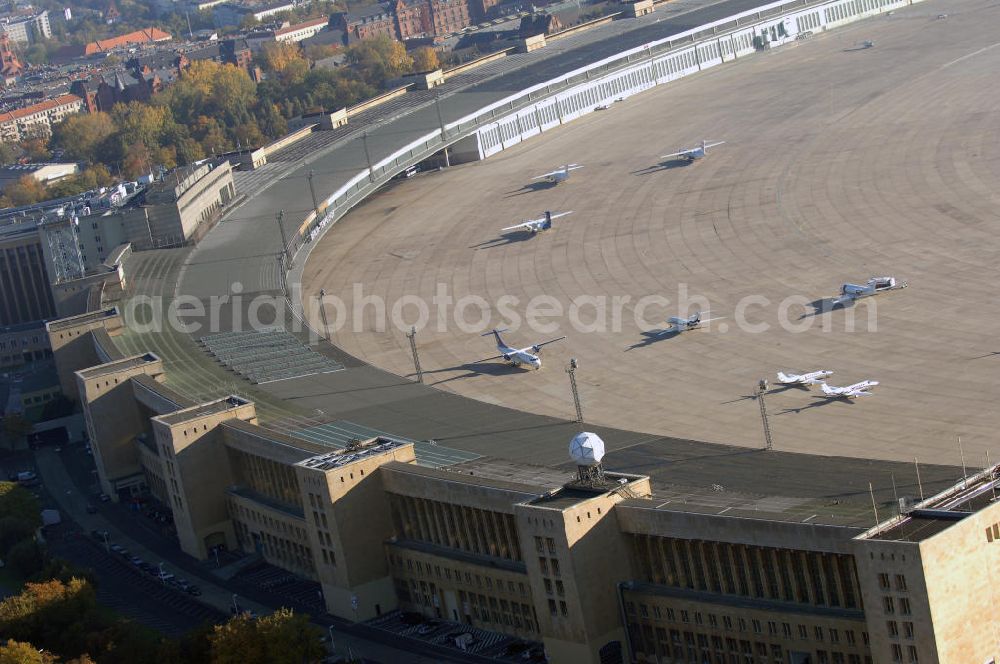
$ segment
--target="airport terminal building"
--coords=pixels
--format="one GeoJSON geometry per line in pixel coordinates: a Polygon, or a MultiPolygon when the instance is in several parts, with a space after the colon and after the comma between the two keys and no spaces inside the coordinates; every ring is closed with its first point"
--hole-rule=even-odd
{"type": "MultiPolygon", "coordinates": [[[[684,465],[663,457],[654,464],[675,475],[632,473],[569,464],[546,468],[487,456],[434,468],[418,461],[414,443],[382,435],[333,446],[262,427],[253,402],[239,395],[197,404],[171,389],[161,358],[151,353],[126,358],[111,339],[122,331],[119,311],[113,307],[49,324],[49,336],[62,376],[71,370],[87,423],[102,488],[116,499],[147,490],[172,510],[182,550],[203,560],[218,546],[244,552],[321,584],[328,612],[362,622],[396,610],[407,610],[543,643],[552,662],[667,662],[737,664],[850,664],[904,662],[993,662],[998,652],[996,578],[1000,578],[1000,505],[996,500],[999,466],[955,478],[928,468],[914,499],[865,493],[834,498],[838,470],[829,458],[797,455],[800,490],[747,496],[718,487],[707,495],[680,494],[684,465]]],[[[738,482],[731,470],[718,470],[719,483],[738,482]]],[[[765,480],[766,465],[739,469],[765,480]]]]}
{"type": "MultiPolygon", "coordinates": [[[[246,294],[287,295],[287,277],[273,262],[289,252],[280,226],[263,225],[220,224],[212,246],[181,266],[180,252],[117,264],[118,280],[79,284],[87,313],[59,318],[46,326],[64,393],[82,406],[101,490],[117,500],[149,494],[171,510],[181,550],[201,560],[221,549],[243,552],[320,585],[327,612],[352,621],[370,621],[403,610],[543,644],[550,662],[714,664],[996,664],[1000,651],[1000,507],[996,498],[1000,465],[971,469],[754,449],[639,433],[598,463],[578,463],[559,452],[580,431],[574,423],[502,409],[392,377],[340,352],[347,368],[315,371],[285,390],[259,385],[286,380],[291,354],[315,361],[291,341],[274,346],[278,367],[267,368],[233,321],[245,312],[233,303],[212,339],[129,330],[123,317],[129,284],[142,284],[143,295],[197,294],[197,301],[228,298],[237,279],[246,294]],[[273,403],[284,398],[310,414],[289,425],[273,403]],[[201,381],[217,381],[195,399],[201,381]]],[[[616,97],[796,38],[778,10],[697,37],[693,31],[676,50],[655,53],[641,47],[602,79],[583,71],[555,97],[547,82],[508,100],[506,80],[488,81],[498,101],[471,119],[444,124],[439,106],[422,105],[434,134],[400,136],[418,141],[371,159],[367,132],[353,142],[357,173],[351,177],[348,157],[336,164],[347,179],[327,201],[339,216],[411,161],[434,154],[446,138],[466,134],[452,145],[485,158],[616,97]]],[[[880,14],[907,2],[834,0],[831,7],[795,6],[800,34],[850,22],[855,16],[880,14]]],[[[203,223],[218,216],[234,191],[213,180],[211,197],[197,198],[203,223]]],[[[309,163],[280,178],[293,197],[306,198],[309,163]]],[[[138,225],[173,227],[185,221],[173,215],[138,225]]],[[[175,204],[185,199],[181,181],[163,194],[175,204]]],[[[277,184],[252,203],[257,210],[267,208],[277,184]]],[[[40,276],[25,280],[37,290],[40,276]]]]}

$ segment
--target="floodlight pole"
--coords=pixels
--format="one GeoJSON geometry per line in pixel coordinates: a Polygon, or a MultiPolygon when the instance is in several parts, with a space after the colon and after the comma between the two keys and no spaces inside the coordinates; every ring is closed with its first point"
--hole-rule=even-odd
{"type": "Polygon", "coordinates": [[[409,341],[414,364],[415,369],[417,376],[417,381],[422,384],[424,383],[421,365],[420,364],[417,348],[415,340],[416,332],[415,326],[411,326],[411,331],[406,335],[409,341]]]}
{"type": "Polygon", "coordinates": [[[286,267],[285,263],[286,257],[285,253],[279,251],[276,255],[276,259],[278,263],[278,267],[281,290],[282,290],[282,295],[286,297],[288,296],[287,282],[286,267]]]}
{"type": "Polygon", "coordinates": [[[283,224],[284,210],[279,210],[276,216],[276,222],[278,226],[282,241],[284,254],[289,266],[292,267],[292,261],[289,249],[289,245],[286,231],[283,224]]]}
{"type": "Polygon", "coordinates": [[[764,396],[768,388],[768,384],[766,379],[761,379],[758,384],[756,390],[756,396],[759,405],[764,433],[765,439],[765,450],[770,451],[773,449],[773,443],[765,402],[764,396]]]}
{"type": "Polygon", "coordinates": [[[368,166],[369,174],[369,180],[374,183],[375,180],[372,160],[368,144],[368,131],[365,130],[362,136],[364,149],[368,166]]]}
{"type": "Polygon", "coordinates": [[[319,216],[319,208],[318,204],[313,180],[314,176],[314,170],[310,169],[308,176],[308,181],[314,210],[315,214],[315,219],[318,220],[319,216]]]}
{"type": "MultiPolygon", "coordinates": [[[[435,102],[441,133],[441,139],[443,144],[446,143],[446,131],[442,114],[440,100],[440,95],[435,95],[435,102]]],[[[448,146],[445,144],[443,150],[445,161],[445,166],[450,168],[450,159],[448,151],[448,146]]]]}
{"type": "Polygon", "coordinates": [[[570,384],[576,412],[576,422],[579,423],[583,421],[582,410],[577,384],[575,376],[575,372],[578,367],[578,362],[576,358],[571,358],[570,363],[566,370],[570,380],[570,384]]]}
{"type": "Polygon", "coordinates": [[[325,289],[321,288],[319,294],[320,294],[319,303],[319,312],[323,325],[323,329],[322,333],[324,337],[328,336],[329,325],[328,322],[325,307],[325,289]]]}

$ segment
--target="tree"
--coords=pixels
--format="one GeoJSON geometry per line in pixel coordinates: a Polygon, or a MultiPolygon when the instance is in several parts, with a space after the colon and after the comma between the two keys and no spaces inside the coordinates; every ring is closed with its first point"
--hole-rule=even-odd
{"type": "Polygon", "coordinates": [[[413,71],[420,72],[427,72],[437,70],[440,66],[437,51],[429,46],[425,46],[415,49],[412,55],[413,63],[413,71]]]}
{"type": "Polygon", "coordinates": [[[97,621],[96,600],[92,586],[84,580],[73,578],[67,584],[55,579],[39,583],[26,583],[20,594],[8,597],[0,601],[0,634],[21,641],[27,641],[37,646],[69,657],[81,655],[88,650],[88,627],[97,621]]]}
{"type": "Polygon", "coordinates": [[[6,558],[9,552],[15,545],[21,541],[31,537],[34,531],[34,526],[31,521],[21,518],[10,516],[0,517],[0,558],[6,558]]]}
{"type": "Polygon", "coordinates": [[[38,137],[32,137],[23,140],[21,143],[22,150],[31,162],[42,162],[50,159],[50,154],[45,140],[38,137]]]}
{"type": "Polygon", "coordinates": [[[160,147],[162,137],[170,132],[176,131],[174,119],[169,108],[161,105],[152,105],[134,101],[127,104],[117,104],[113,107],[111,115],[114,122],[118,129],[117,139],[123,151],[126,155],[134,145],[141,144],[148,148],[160,147]]]}
{"type": "Polygon", "coordinates": [[[292,664],[317,661],[325,655],[325,649],[320,640],[321,631],[309,623],[306,614],[296,614],[288,608],[282,608],[270,615],[254,619],[245,613],[234,617],[224,624],[215,626],[209,639],[213,664],[292,664]]]}
{"type": "Polygon", "coordinates": [[[403,44],[384,35],[380,35],[374,38],[363,40],[347,48],[346,53],[346,61],[354,66],[363,80],[376,87],[383,87],[386,81],[396,78],[412,70],[413,61],[407,53],[403,44]]]}
{"type": "Polygon", "coordinates": [[[43,568],[44,564],[43,552],[38,544],[34,539],[29,537],[18,542],[9,549],[5,561],[6,565],[22,578],[31,576],[43,568]]]}
{"type": "Polygon", "coordinates": [[[265,71],[279,74],[294,61],[303,60],[302,52],[296,44],[285,42],[270,42],[264,44],[259,58],[261,66],[265,71]]]}
{"type": "Polygon", "coordinates": [[[0,645],[0,664],[50,664],[56,661],[54,657],[48,653],[39,650],[29,643],[8,639],[6,643],[0,645]]]}
{"type": "Polygon", "coordinates": [[[122,165],[122,167],[125,177],[132,179],[137,178],[142,175],[149,175],[152,171],[154,164],[154,158],[151,151],[142,140],[131,143],[126,149],[122,165]]]}
{"type": "Polygon", "coordinates": [[[10,517],[25,521],[33,528],[41,525],[40,508],[37,499],[30,491],[14,482],[0,482],[0,517],[10,517]]]}
{"type": "Polygon", "coordinates": [[[260,103],[255,114],[258,126],[265,136],[269,138],[274,139],[284,135],[288,130],[287,123],[275,104],[265,103],[260,103]]]}
{"type": "Polygon", "coordinates": [[[93,189],[111,184],[114,180],[105,165],[98,163],[85,169],[79,174],[62,179],[48,187],[50,198],[58,198],[72,196],[93,189]]]}
{"type": "Polygon", "coordinates": [[[0,165],[8,165],[17,161],[21,154],[21,150],[16,144],[8,142],[0,142],[0,165]]]}
{"type": "MultiPolygon", "coordinates": [[[[4,196],[10,201],[10,205],[14,207],[33,204],[47,199],[48,195],[45,185],[31,175],[24,175],[14,183],[7,186],[4,192],[4,196]]],[[[8,415],[5,419],[4,424],[5,430],[8,434],[12,433],[8,426],[8,421],[14,415],[8,415]]]]}
{"type": "Polygon", "coordinates": [[[54,126],[50,145],[64,150],[67,159],[89,163],[98,163],[104,157],[103,150],[105,142],[116,132],[116,126],[110,115],[103,112],[73,114],[54,126]]]}
{"type": "Polygon", "coordinates": [[[343,48],[335,44],[311,44],[304,49],[304,54],[307,60],[314,62],[333,56],[343,48]]]}

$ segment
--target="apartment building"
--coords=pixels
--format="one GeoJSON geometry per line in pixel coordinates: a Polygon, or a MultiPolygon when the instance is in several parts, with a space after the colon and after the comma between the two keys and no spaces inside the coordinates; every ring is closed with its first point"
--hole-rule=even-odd
{"type": "Polygon", "coordinates": [[[7,142],[14,142],[33,137],[46,137],[51,135],[51,127],[63,120],[66,116],[84,111],[84,100],[74,94],[67,94],[19,109],[0,113],[0,141],[7,142]]]}

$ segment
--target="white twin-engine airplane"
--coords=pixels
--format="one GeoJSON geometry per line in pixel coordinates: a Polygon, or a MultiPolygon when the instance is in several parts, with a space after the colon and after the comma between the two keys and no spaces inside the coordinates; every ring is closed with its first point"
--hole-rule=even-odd
{"type": "Polygon", "coordinates": [[[670,326],[657,334],[661,335],[671,333],[677,333],[698,328],[701,324],[720,319],[721,317],[702,319],[702,312],[696,312],[691,316],[686,318],[682,317],[671,317],[666,321],[670,326]]]}
{"type": "Polygon", "coordinates": [[[524,230],[529,231],[533,234],[543,231],[551,229],[553,225],[551,220],[572,214],[572,211],[563,212],[554,214],[549,211],[545,211],[544,216],[540,218],[532,220],[528,220],[514,226],[503,228],[502,231],[524,230]]]}
{"type": "Polygon", "coordinates": [[[786,374],[780,371],[777,374],[778,382],[785,385],[801,385],[806,387],[817,384],[825,384],[824,379],[833,374],[833,371],[825,370],[820,370],[816,371],[800,374],[786,374]]]}
{"type": "Polygon", "coordinates": [[[725,143],[725,141],[721,141],[709,143],[703,140],[700,146],[661,156],[661,159],[667,159],[675,157],[680,157],[686,159],[690,162],[703,158],[707,155],[708,149],[725,143]]]}
{"type": "Polygon", "coordinates": [[[545,179],[553,184],[557,184],[568,179],[571,171],[584,167],[578,164],[566,164],[551,172],[531,178],[534,180],[545,179]]]}
{"type": "Polygon", "coordinates": [[[552,339],[534,345],[519,349],[508,346],[501,338],[500,333],[506,331],[494,329],[480,336],[487,336],[491,334],[495,337],[497,349],[501,355],[483,359],[483,362],[495,359],[502,359],[515,367],[522,365],[526,365],[536,369],[541,369],[541,359],[539,355],[541,348],[546,345],[565,339],[565,336],[552,339]]]}
{"type": "Polygon", "coordinates": [[[844,387],[831,387],[825,382],[820,382],[823,393],[830,398],[841,398],[848,399],[873,395],[870,389],[878,385],[878,381],[867,380],[844,387]]]}

